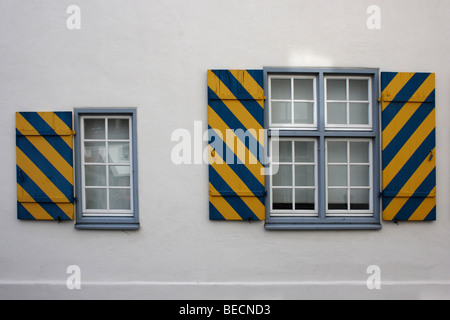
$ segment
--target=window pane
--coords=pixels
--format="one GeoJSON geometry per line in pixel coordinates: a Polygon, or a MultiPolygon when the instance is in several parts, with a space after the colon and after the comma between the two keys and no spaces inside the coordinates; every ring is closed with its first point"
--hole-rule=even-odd
{"type": "Polygon", "coordinates": [[[90,166],[85,166],[85,185],[88,186],[106,186],[106,166],[94,166],[88,165],[90,166]]]}
{"type": "Polygon", "coordinates": [[[294,123],[299,124],[313,124],[314,122],[314,103],[304,102],[295,102],[294,105],[294,123]]]}
{"type": "Polygon", "coordinates": [[[103,119],[85,119],[84,122],[84,134],[85,134],[84,138],[87,139],[105,139],[105,120],[103,119]]]}
{"type": "Polygon", "coordinates": [[[283,124],[288,124],[292,123],[291,106],[291,102],[272,102],[272,108],[271,113],[272,119],[272,123],[283,124]]]}
{"type": "Polygon", "coordinates": [[[274,210],[292,210],[293,208],[293,204],[292,206],[293,201],[292,196],[292,189],[273,189],[272,192],[273,197],[272,201],[274,210]]]}
{"type": "Polygon", "coordinates": [[[295,185],[298,186],[315,186],[315,167],[312,165],[296,165],[295,168],[295,185]]]}
{"type": "Polygon", "coordinates": [[[368,92],[368,80],[355,80],[351,79],[350,81],[349,79],[349,99],[352,100],[367,101],[369,97],[368,92]]]}
{"type": "Polygon", "coordinates": [[[130,144],[127,142],[112,142],[108,143],[108,158],[110,163],[129,163],[130,159],[129,160],[130,152],[130,144]]]}
{"type": "Polygon", "coordinates": [[[116,139],[128,140],[129,138],[129,120],[127,119],[109,119],[108,122],[108,139],[109,139],[118,140],[116,139]]]}
{"type": "Polygon", "coordinates": [[[130,210],[131,208],[130,193],[130,189],[110,189],[109,191],[109,195],[110,209],[113,210],[130,210]]]}
{"type": "Polygon", "coordinates": [[[329,165],[328,168],[328,186],[346,186],[348,185],[347,178],[347,166],[341,165],[329,165]]]}
{"type": "Polygon", "coordinates": [[[353,210],[369,210],[370,208],[369,204],[370,200],[370,190],[368,189],[351,189],[350,194],[350,209],[353,210]]]}
{"type": "Polygon", "coordinates": [[[314,142],[312,141],[295,141],[295,162],[305,162],[314,163],[315,161],[315,153],[314,142]]]}
{"type": "Polygon", "coordinates": [[[85,189],[85,197],[86,209],[100,209],[104,210],[107,209],[106,190],[107,189],[85,189]]]}
{"type": "Polygon", "coordinates": [[[350,124],[369,124],[369,104],[367,103],[350,103],[349,108],[349,116],[350,124]]]}
{"type": "Polygon", "coordinates": [[[313,79],[295,79],[294,82],[294,99],[297,100],[314,100],[314,98],[313,79]]]}
{"type": "Polygon", "coordinates": [[[289,79],[272,79],[271,84],[271,99],[275,99],[290,100],[292,99],[291,90],[291,80],[289,79]]]}
{"type": "MultiPolygon", "coordinates": [[[[292,169],[292,165],[279,165],[278,167],[278,171],[275,175],[274,173],[272,183],[275,186],[291,186],[293,185],[292,180],[292,174],[293,176],[292,169]]],[[[274,165],[274,170],[276,170],[276,165],[274,165]]]]}
{"type": "Polygon", "coordinates": [[[315,193],[314,189],[296,189],[295,192],[295,210],[314,210],[315,208],[315,193]]]}
{"type": "Polygon", "coordinates": [[[327,123],[330,124],[347,124],[347,104],[345,103],[329,103],[331,102],[327,103],[327,123]]]}
{"type": "Polygon", "coordinates": [[[369,172],[369,166],[363,165],[354,165],[350,167],[350,174],[351,186],[368,186],[370,185],[369,172]]]}
{"type": "Polygon", "coordinates": [[[331,210],[346,210],[348,209],[347,198],[347,189],[328,189],[328,209],[331,210]]]}
{"type": "Polygon", "coordinates": [[[292,142],[290,141],[278,141],[279,145],[278,154],[274,152],[272,156],[273,156],[273,161],[276,162],[292,162],[292,142]]]}
{"type": "Polygon", "coordinates": [[[84,151],[85,157],[85,162],[90,163],[105,163],[106,155],[106,150],[105,143],[103,142],[85,142],[85,147],[84,151]]]}
{"type": "Polygon", "coordinates": [[[344,79],[328,79],[327,82],[327,100],[346,100],[346,80],[344,79]]]}
{"type": "Polygon", "coordinates": [[[327,148],[328,162],[331,163],[347,163],[347,142],[345,141],[328,141],[327,144],[327,148]]]}
{"type": "Polygon", "coordinates": [[[350,162],[353,163],[369,163],[369,142],[350,142],[350,162]]]}
{"type": "Polygon", "coordinates": [[[110,166],[109,169],[109,186],[130,186],[130,167],[128,166],[110,166]]]}

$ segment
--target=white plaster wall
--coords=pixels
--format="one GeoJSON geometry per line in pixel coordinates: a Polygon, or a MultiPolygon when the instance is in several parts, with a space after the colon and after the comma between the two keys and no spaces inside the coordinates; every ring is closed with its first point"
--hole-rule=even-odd
{"type": "Polygon", "coordinates": [[[260,298],[450,298],[450,251],[449,174],[450,66],[448,62],[450,30],[448,20],[450,4],[447,0],[332,0],[160,0],[39,0],[1,0],[0,5],[0,163],[1,170],[0,199],[0,298],[134,298],[207,298],[255,299],[260,298]],[[207,129],[206,70],[211,68],[260,69],[265,66],[300,67],[373,67],[385,71],[437,72],[437,223],[383,223],[382,231],[317,231],[269,232],[259,223],[212,222],[208,220],[208,173],[206,164],[175,166],[171,161],[171,133],[178,128],[194,129],[194,121],[201,121],[207,129]],[[140,216],[141,228],[138,232],[74,230],[74,222],[64,223],[20,221],[16,219],[15,133],[14,112],[19,111],[57,111],[88,107],[134,106],[138,108],[138,132],[140,216]],[[65,283],[69,264],[81,267],[82,290],[68,290],[65,283]],[[68,30],[66,9],[72,3],[81,7],[81,30],[68,30]],[[381,7],[381,30],[369,30],[366,26],[368,6],[373,4],[381,7]],[[382,290],[367,290],[368,265],[381,266],[382,290]]]}

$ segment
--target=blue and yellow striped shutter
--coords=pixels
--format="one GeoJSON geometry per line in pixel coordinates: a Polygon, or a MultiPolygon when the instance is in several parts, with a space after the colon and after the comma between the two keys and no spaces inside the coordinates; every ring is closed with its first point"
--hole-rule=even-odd
{"type": "Polygon", "coordinates": [[[74,220],[74,214],[73,137],[71,112],[17,112],[16,117],[16,154],[18,219],[31,220],[74,220]]]}
{"type": "Polygon", "coordinates": [[[382,96],[382,133],[383,193],[383,219],[390,221],[427,221],[436,220],[436,161],[435,114],[435,73],[400,73],[386,72],[381,74],[382,96]]]}
{"type": "Polygon", "coordinates": [[[264,220],[265,212],[265,185],[264,168],[260,160],[264,155],[264,103],[263,70],[208,70],[208,106],[209,144],[209,194],[210,220],[264,220]]]}

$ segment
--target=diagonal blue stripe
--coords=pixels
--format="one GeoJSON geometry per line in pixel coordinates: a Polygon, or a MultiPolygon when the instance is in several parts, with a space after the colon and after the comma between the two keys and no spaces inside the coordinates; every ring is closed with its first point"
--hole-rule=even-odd
{"type": "Polygon", "coordinates": [[[427,177],[419,187],[415,193],[408,200],[400,210],[394,218],[394,220],[397,219],[400,221],[404,221],[408,220],[418,207],[422,204],[426,197],[416,195],[420,192],[426,190],[428,191],[428,186],[433,184],[433,181],[435,181],[435,171],[433,170],[427,177]]]}
{"type": "Polygon", "coordinates": [[[31,160],[54,185],[72,202],[74,194],[73,190],[73,186],[39,151],[26,137],[22,137],[18,136],[17,139],[17,147],[31,160]]]}
{"type": "MultiPolygon", "coordinates": [[[[264,124],[264,111],[259,104],[235,77],[232,73],[227,70],[213,70],[213,72],[224,84],[233,94],[262,127],[264,124]]],[[[220,99],[213,93],[208,96],[212,99],[220,99]]]]}
{"type": "Polygon", "coordinates": [[[388,86],[398,73],[396,72],[382,72],[381,75],[381,92],[383,92],[386,88],[388,86]]]}
{"type": "Polygon", "coordinates": [[[426,80],[430,75],[430,73],[415,73],[411,78],[399,92],[393,100],[394,101],[398,101],[405,102],[409,101],[411,97],[415,94],[420,87],[426,80]]]}
{"type": "MultiPolygon", "coordinates": [[[[36,129],[39,134],[43,136],[46,141],[73,167],[73,151],[61,137],[57,135],[55,131],[40,117],[38,113],[34,112],[24,112],[20,114],[36,129]]],[[[16,133],[20,136],[22,135],[16,128],[16,133]]]]}
{"type": "Polygon", "coordinates": [[[434,207],[427,216],[424,220],[425,221],[435,221],[436,219],[436,207],[434,207]]]}
{"type": "Polygon", "coordinates": [[[59,117],[61,121],[65,123],[70,130],[72,130],[73,126],[72,119],[72,112],[62,111],[64,112],[54,112],[55,115],[59,117]]]}
{"type": "MultiPolygon", "coordinates": [[[[53,220],[73,220],[65,214],[65,212],[60,209],[56,204],[50,203],[39,203],[40,206],[50,215],[53,220]]],[[[18,215],[18,219],[25,220],[36,220],[36,218],[21,204],[23,203],[18,202],[18,207],[17,211],[18,215]]]]}
{"type": "Polygon", "coordinates": [[[25,208],[19,201],[17,204],[17,218],[23,220],[36,220],[25,208]]]}
{"type": "MultiPolygon", "coordinates": [[[[245,184],[248,188],[250,190],[257,193],[263,193],[265,189],[264,185],[259,181],[247,167],[246,165],[238,162],[239,160],[235,154],[219,136],[214,135],[214,142],[214,146],[221,146],[221,148],[215,148],[215,151],[226,163],[227,159],[226,155],[233,155],[233,162],[228,164],[231,169],[236,173],[245,184]]],[[[231,191],[230,187],[227,189],[223,189],[223,191],[231,191]]]]}
{"type": "MultiPolygon", "coordinates": [[[[397,194],[401,190],[412,175],[419,167],[429,157],[431,149],[434,149],[435,141],[435,131],[433,130],[429,135],[413,154],[410,158],[386,187],[383,191],[385,192],[389,192],[391,197],[393,193],[397,194]]],[[[436,184],[434,181],[434,184],[430,184],[425,191],[430,192],[436,184]]]]}
{"type": "MultiPolygon", "coordinates": [[[[431,106],[427,106],[421,105],[417,110],[391,141],[388,146],[387,145],[383,151],[383,169],[385,169],[396,155],[419,127],[430,113],[435,109],[431,106]]],[[[435,147],[433,146],[429,151],[435,147]]]]}
{"type": "Polygon", "coordinates": [[[67,216],[65,212],[56,204],[52,203],[39,203],[40,206],[55,220],[72,220],[71,218],[67,216]]]}
{"type": "MultiPolygon", "coordinates": [[[[48,197],[20,167],[16,166],[17,176],[17,183],[33,198],[35,202],[42,206],[44,210],[52,216],[56,221],[59,217],[63,220],[72,220],[48,197]]],[[[35,220],[35,219],[18,201],[18,219],[30,219],[35,220]]]]}
{"type": "Polygon", "coordinates": [[[211,202],[209,204],[210,220],[226,220],[223,216],[211,202]]]}
{"type": "MultiPolygon", "coordinates": [[[[402,108],[407,106],[408,105],[404,102],[392,102],[383,110],[382,115],[382,130],[386,129],[386,128],[391,122],[402,108]]],[[[422,108],[427,108],[432,109],[435,107],[434,100],[435,92],[433,89],[433,91],[425,100],[420,106],[419,109],[422,108]]]]}
{"type": "Polygon", "coordinates": [[[262,70],[246,70],[258,84],[261,88],[264,88],[264,71],[262,70]]]}
{"type": "Polygon", "coordinates": [[[17,179],[17,183],[37,202],[53,202],[42,190],[39,186],[35,184],[33,180],[18,166],[16,166],[17,179]]]}
{"type": "Polygon", "coordinates": [[[217,172],[210,164],[209,168],[209,172],[210,182],[219,193],[223,190],[227,190],[227,196],[223,197],[229,204],[239,215],[244,220],[249,220],[247,219],[256,220],[260,220],[239,196],[235,193],[232,190],[217,172]]]}
{"type": "MultiPolygon", "coordinates": [[[[247,127],[243,124],[240,121],[227,107],[221,100],[209,100],[209,105],[226,124],[230,129],[235,131],[239,129],[243,130],[243,132],[247,132],[247,127]]],[[[258,140],[254,138],[251,134],[247,134],[247,139],[243,139],[239,134],[238,137],[247,147],[258,160],[261,161],[259,154],[264,154],[261,152],[256,152],[259,151],[264,150],[264,147],[260,144],[258,140]],[[257,146],[257,148],[253,148],[249,148],[249,146],[257,146]],[[254,149],[259,149],[257,150],[252,150],[254,149]]],[[[208,90],[213,91],[208,88],[208,90]]],[[[259,134],[259,132],[256,133],[259,134]]]]}
{"type": "Polygon", "coordinates": [[[53,128],[50,127],[45,120],[43,120],[37,112],[24,112],[20,113],[22,117],[28,121],[39,134],[44,135],[57,135],[53,128]]]}

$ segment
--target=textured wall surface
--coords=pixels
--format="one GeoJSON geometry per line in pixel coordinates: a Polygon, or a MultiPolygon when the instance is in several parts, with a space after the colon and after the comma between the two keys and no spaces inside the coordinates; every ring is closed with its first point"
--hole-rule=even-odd
{"type": "Polygon", "coordinates": [[[450,29],[448,21],[449,0],[435,0],[431,3],[417,0],[337,1],[277,0],[166,0],[162,1],[134,0],[21,1],[1,0],[0,8],[0,164],[2,168],[0,190],[0,298],[179,298],[284,298],[450,298],[450,183],[448,161],[450,154],[450,67],[448,60],[450,29]],[[260,69],[266,67],[367,67],[399,72],[436,72],[437,180],[437,221],[430,223],[384,223],[381,231],[266,231],[262,222],[221,222],[208,220],[208,164],[174,165],[171,159],[171,133],[180,128],[189,129],[194,139],[194,121],[201,121],[203,130],[207,130],[207,69],[260,69]],[[138,109],[138,137],[140,216],[141,228],[137,231],[76,231],[73,223],[18,221],[16,216],[15,133],[14,113],[18,111],[69,111],[76,107],[129,107],[138,109]],[[81,8],[81,30],[69,30],[66,25],[67,9],[73,3],[81,8]],[[81,270],[82,290],[68,290],[66,268],[76,264],[81,270]],[[380,266],[382,285],[381,290],[369,290],[366,286],[369,265],[380,266]],[[367,8],[374,3],[381,9],[381,30],[369,30],[367,8]]]}

